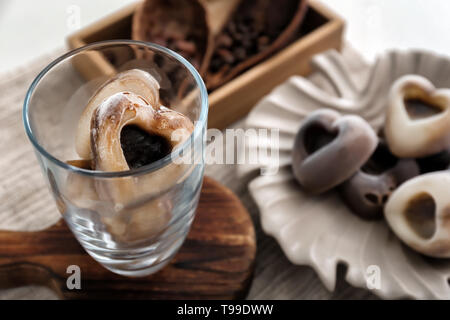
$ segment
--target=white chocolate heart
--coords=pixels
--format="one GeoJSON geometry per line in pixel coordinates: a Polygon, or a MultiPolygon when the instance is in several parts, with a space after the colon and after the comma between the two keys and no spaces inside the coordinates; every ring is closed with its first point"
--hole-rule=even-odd
{"type": "Polygon", "coordinates": [[[449,147],[450,143],[450,90],[446,89],[436,89],[432,83],[426,79],[422,77],[414,75],[407,75],[398,79],[392,86],[389,94],[387,111],[384,131],[386,139],[393,154],[399,157],[423,157],[437,153],[449,147]],[[416,118],[412,118],[408,112],[406,105],[408,101],[422,101],[424,105],[429,105],[430,110],[434,109],[437,110],[433,113],[416,118]]]}
{"type": "Polygon", "coordinates": [[[391,196],[385,207],[385,216],[389,225],[396,235],[406,244],[413,249],[423,254],[434,257],[450,258],[450,203],[449,199],[450,179],[450,172],[443,171],[420,175],[406,182],[397,189],[391,196]]]}

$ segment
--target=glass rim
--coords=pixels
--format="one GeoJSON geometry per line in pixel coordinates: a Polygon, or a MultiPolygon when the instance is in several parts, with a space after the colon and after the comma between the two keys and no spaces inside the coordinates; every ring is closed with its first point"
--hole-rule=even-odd
{"type": "Polygon", "coordinates": [[[164,167],[170,163],[174,154],[179,155],[195,142],[198,137],[202,137],[202,133],[206,126],[208,110],[208,93],[203,80],[198,72],[187,60],[177,53],[169,49],[153,43],[141,41],[124,39],[120,40],[108,40],[96,42],[71,50],[55,59],[44,68],[36,77],[31,84],[26,94],[23,107],[23,120],[26,133],[36,150],[51,162],[64,169],[72,172],[94,177],[103,178],[114,178],[134,176],[153,172],[164,167]],[[77,167],[69,164],[61,160],[54,156],[39,144],[32,131],[28,114],[31,97],[40,82],[47,73],[62,62],[84,51],[108,46],[112,45],[135,45],[147,47],[153,50],[160,51],[176,60],[186,67],[193,77],[200,90],[201,104],[201,108],[199,118],[195,123],[194,131],[185,142],[163,158],[147,165],[138,168],[125,171],[114,172],[90,170],[77,167]]]}

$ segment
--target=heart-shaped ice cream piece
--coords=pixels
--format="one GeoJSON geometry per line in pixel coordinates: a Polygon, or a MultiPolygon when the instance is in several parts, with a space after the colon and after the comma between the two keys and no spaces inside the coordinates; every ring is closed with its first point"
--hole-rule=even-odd
{"type": "Polygon", "coordinates": [[[305,118],[304,122],[297,134],[294,144],[292,168],[294,175],[299,183],[308,191],[314,193],[324,192],[342,183],[354,174],[369,158],[377,146],[377,136],[368,123],[359,116],[351,115],[341,116],[338,112],[327,109],[321,109],[313,112],[305,118]]]}
{"type": "MultiPolygon", "coordinates": [[[[143,97],[131,92],[119,92],[109,97],[98,106],[93,113],[90,131],[93,157],[93,169],[99,171],[115,172],[135,169],[161,159],[169,154],[188,139],[194,130],[194,126],[190,119],[182,114],[162,106],[154,107],[143,97]]],[[[184,163],[171,162],[158,170],[137,176],[112,179],[99,179],[95,181],[95,190],[100,200],[105,202],[114,204],[114,208],[119,208],[114,216],[101,218],[109,232],[119,241],[127,242],[142,240],[163,230],[170,220],[172,201],[166,194],[155,197],[161,190],[165,192],[179,181],[183,180],[192,168],[184,163]]]]}
{"type": "Polygon", "coordinates": [[[359,216],[365,219],[379,219],[383,217],[383,209],[392,192],[403,182],[415,176],[419,175],[419,167],[415,160],[411,159],[399,159],[391,154],[385,142],[380,140],[378,147],[366,163],[349,179],[339,186],[339,192],[343,199],[352,211],[359,216]]]}
{"type": "Polygon", "coordinates": [[[193,125],[189,118],[177,112],[161,106],[157,108],[152,107],[142,96],[129,92],[119,92],[106,99],[94,112],[91,125],[91,141],[94,160],[95,170],[112,172],[125,171],[156,161],[171,153],[177,146],[187,140],[193,131],[193,125]],[[128,135],[134,135],[134,139],[124,136],[125,130],[128,135]],[[142,145],[138,145],[138,140],[142,140],[142,145]],[[138,161],[137,167],[132,165],[138,161]],[[177,140],[173,140],[176,134],[177,140]]]}
{"type": "Polygon", "coordinates": [[[389,225],[396,235],[406,244],[413,249],[425,255],[443,258],[450,258],[450,203],[448,194],[450,187],[450,173],[445,171],[441,171],[418,176],[404,183],[392,194],[385,207],[385,216],[389,225]]]}
{"type": "Polygon", "coordinates": [[[450,146],[450,90],[446,89],[436,89],[432,83],[426,79],[422,77],[414,75],[407,75],[398,79],[393,85],[389,93],[388,106],[384,131],[389,147],[394,154],[399,157],[415,158],[427,156],[438,153],[450,146]]]}
{"type": "Polygon", "coordinates": [[[79,156],[84,159],[92,159],[92,153],[90,137],[91,127],[91,119],[96,109],[108,98],[116,93],[128,91],[143,97],[152,107],[159,107],[159,84],[153,76],[146,72],[138,69],[131,69],[118,74],[101,86],[89,101],[83,112],[78,124],[76,139],[76,150],[79,156]]]}

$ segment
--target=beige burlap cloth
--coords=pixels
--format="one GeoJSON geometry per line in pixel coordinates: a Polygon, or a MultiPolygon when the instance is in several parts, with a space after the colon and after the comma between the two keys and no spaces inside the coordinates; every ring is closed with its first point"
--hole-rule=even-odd
{"type": "MultiPolygon", "coordinates": [[[[59,214],[47,188],[32,147],[25,133],[22,121],[22,107],[26,92],[33,79],[43,67],[65,50],[59,50],[49,55],[39,58],[25,66],[0,75],[0,225],[0,229],[15,230],[34,230],[44,228],[59,220],[59,214]]],[[[247,190],[248,181],[237,178],[233,165],[211,165],[206,167],[206,173],[230,188],[238,195],[252,216],[257,232],[258,245],[256,269],[251,289],[248,298],[253,299],[369,299],[375,297],[366,291],[352,288],[340,279],[335,292],[331,293],[326,290],[312,269],[293,265],[286,258],[276,242],[261,231],[257,209],[247,190]]],[[[57,299],[56,295],[48,289],[36,285],[11,289],[0,289],[0,299],[57,299]]],[[[355,74],[363,74],[367,66],[356,52],[346,45],[343,50],[344,57],[355,74]]],[[[314,81],[322,81],[317,75],[311,75],[314,81]]],[[[242,127],[241,120],[232,127],[242,127]]]]}

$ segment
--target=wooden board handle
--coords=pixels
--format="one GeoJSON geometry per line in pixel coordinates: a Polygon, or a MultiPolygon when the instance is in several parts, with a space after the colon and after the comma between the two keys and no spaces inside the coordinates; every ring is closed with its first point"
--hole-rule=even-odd
{"type": "Polygon", "coordinates": [[[0,288],[10,288],[25,285],[44,285],[49,287],[59,293],[68,275],[66,272],[69,262],[81,261],[86,254],[62,220],[52,226],[44,230],[32,232],[4,231],[0,231],[0,288]]]}

